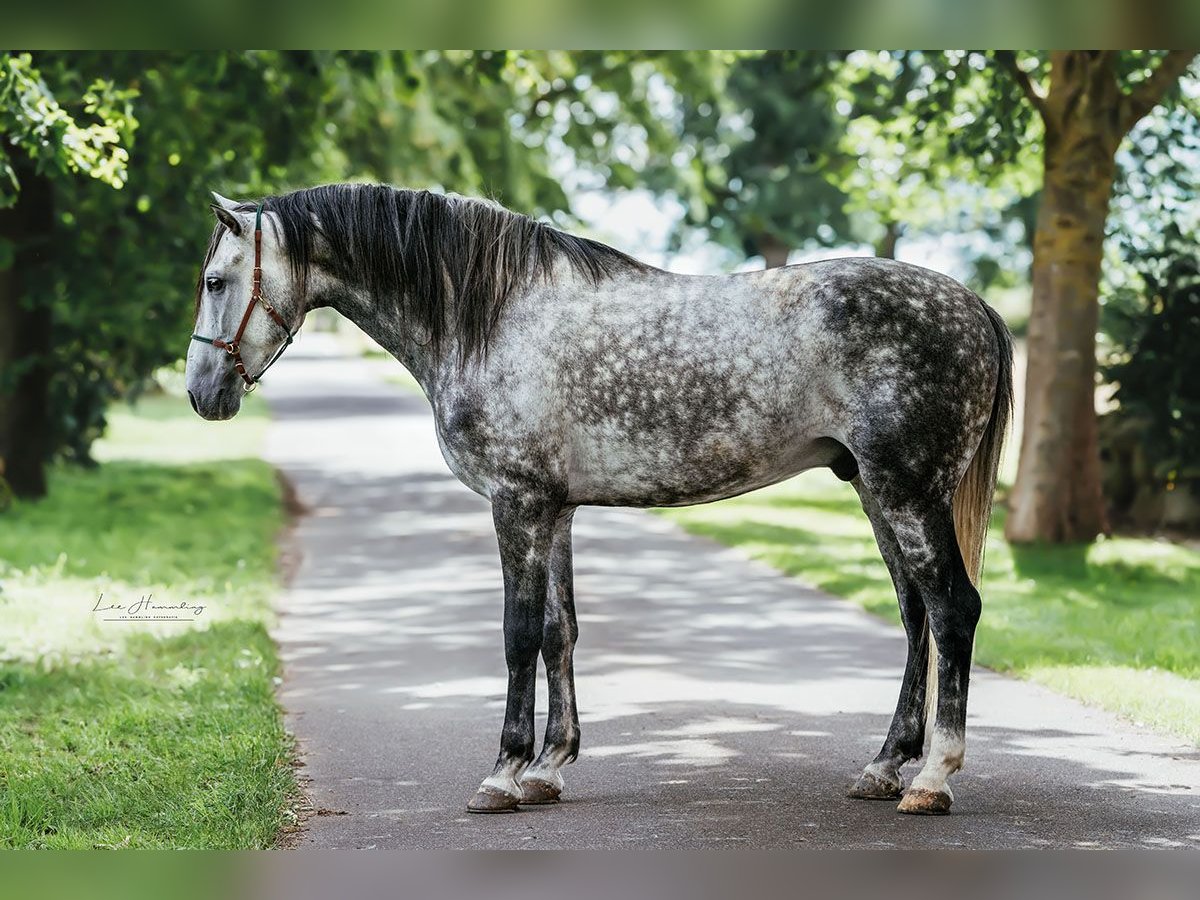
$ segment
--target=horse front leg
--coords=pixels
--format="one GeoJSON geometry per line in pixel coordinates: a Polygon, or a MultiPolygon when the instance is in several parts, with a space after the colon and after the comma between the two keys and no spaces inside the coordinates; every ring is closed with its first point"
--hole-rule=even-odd
{"type": "Polygon", "coordinates": [[[579,750],[580,733],[573,673],[573,652],[578,634],[574,604],[571,535],[574,507],[561,513],[556,524],[549,565],[549,583],[545,611],[541,653],[546,667],[549,705],[543,748],[537,759],[521,776],[522,803],[541,804],[556,802],[564,787],[561,767],[575,760],[579,750]]]}
{"type": "Polygon", "coordinates": [[[504,639],[508,676],[506,709],[499,754],[494,770],[467,804],[470,812],[508,812],[516,809],[523,795],[516,781],[533,757],[535,689],[538,654],[542,646],[550,557],[556,522],[563,505],[539,489],[506,488],[494,494],[492,500],[494,522],[498,539],[504,582],[504,639]]]}

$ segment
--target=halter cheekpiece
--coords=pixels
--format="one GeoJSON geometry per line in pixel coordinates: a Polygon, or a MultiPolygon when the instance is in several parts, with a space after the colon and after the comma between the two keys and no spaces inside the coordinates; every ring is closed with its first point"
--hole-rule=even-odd
{"type": "Polygon", "coordinates": [[[296,332],[291,330],[281,315],[264,297],[262,292],[261,245],[262,232],[261,225],[263,207],[261,203],[256,208],[254,239],[254,265],[251,295],[236,332],[231,340],[205,337],[197,334],[191,336],[192,340],[206,343],[226,351],[232,359],[235,369],[244,382],[244,390],[248,393],[252,391],[265,373],[280,357],[293,340],[296,332]],[[240,345],[252,313],[258,304],[288,335],[256,377],[249,375],[242,359],[240,345]]]}

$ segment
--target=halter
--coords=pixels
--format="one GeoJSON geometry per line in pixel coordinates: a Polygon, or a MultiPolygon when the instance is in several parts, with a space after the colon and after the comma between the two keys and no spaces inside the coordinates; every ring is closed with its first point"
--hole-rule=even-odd
{"type": "Polygon", "coordinates": [[[280,357],[293,340],[296,332],[291,330],[279,312],[263,297],[261,285],[262,276],[261,261],[261,222],[263,207],[260,202],[256,209],[254,240],[254,265],[251,295],[237,330],[232,340],[215,339],[193,334],[190,339],[206,343],[226,351],[232,359],[236,370],[244,382],[244,390],[248,393],[254,390],[264,374],[280,357]],[[259,373],[253,377],[248,374],[241,356],[240,344],[256,303],[287,333],[286,338],[259,373]]]}

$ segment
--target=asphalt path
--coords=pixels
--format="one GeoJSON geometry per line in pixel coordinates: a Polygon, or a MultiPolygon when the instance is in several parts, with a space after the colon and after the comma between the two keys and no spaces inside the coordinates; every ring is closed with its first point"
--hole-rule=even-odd
{"type": "MultiPolygon", "coordinates": [[[[329,334],[308,334],[273,371],[264,388],[273,412],[266,455],[290,479],[305,510],[289,541],[298,565],[277,606],[285,675],[280,695],[301,748],[305,786],[313,808],[299,844],[323,848],[794,847],[1200,847],[1200,751],[1038,687],[978,669],[973,673],[966,768],[952,780],[956,798],[952,816],[931,819],[898,815],[893,803],[846,800],[844,789],[882,743],[899,684],[905,649],[901,631],[840,601],[643,511],[581,508],[575,523],[576,598],[581,636],[575,658],[583,738],[580,760],[566,769],[563,802],[504,815],[468,815],[464,806],[495,760],[504,708],[501,576],[488,505],[451,476],[440,455],[426,398],[390,380],[400,365],[346,354],[329,334]]],[[[539,714],[545,710],[544,684],[539,684],[539,714]]]]}

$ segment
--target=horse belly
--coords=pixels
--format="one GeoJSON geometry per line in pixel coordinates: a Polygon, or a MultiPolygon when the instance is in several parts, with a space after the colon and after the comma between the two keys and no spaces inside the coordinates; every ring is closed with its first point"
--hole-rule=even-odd
{"type": "Polygon", "coordinates": [[[599,430],[581,435],[574,443],[569,472],[569,500],[577,504],[644,507],[655,506],[683,506],[715,501],[776,483],[804,470],[829,464],[837,455],[836,445],[815,435],[803,436],[792,433],[764,435],[754,441],[743,436],[717,433],[683,445],[653,431],[632,440],[599,430]]]}

